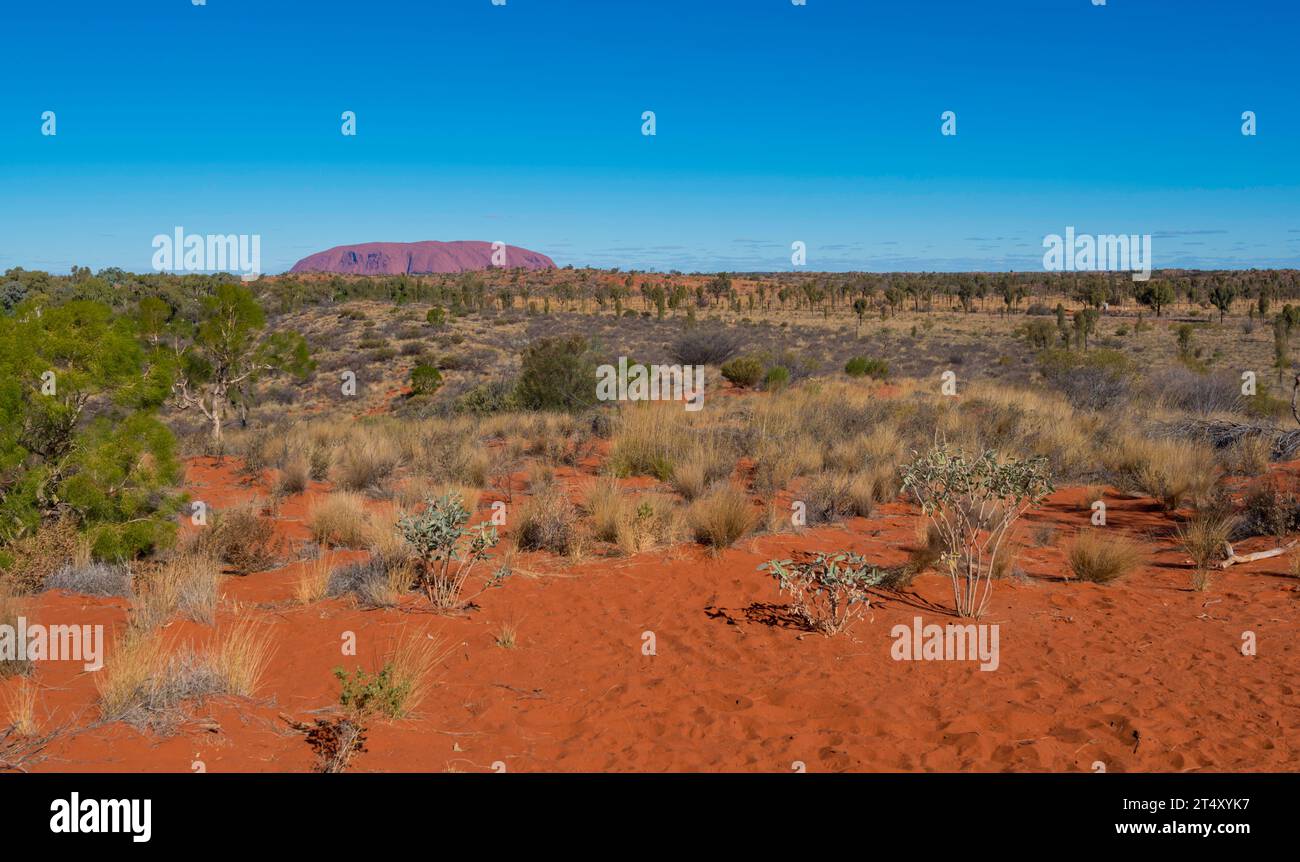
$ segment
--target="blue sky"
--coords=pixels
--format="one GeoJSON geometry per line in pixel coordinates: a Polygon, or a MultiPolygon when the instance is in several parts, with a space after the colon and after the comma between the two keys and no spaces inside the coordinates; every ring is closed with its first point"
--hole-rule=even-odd
{"type": "Polygon", "coordinates": [[[141,0],[130,2],[17,0],[7,5],[5,50],[0,51],[0,270],[16,265],[64,273],[74,264],[148,271],[154,236],[182,225],[188,232],[261,234],[264,271],[279,273],[310,252],[353,241],[500,240],[549,254],[560,264],[691,271],[790,269],[790,243],[805,241],[811,270],[1041,270],[1043,236],[1062,232],[1152,234],[1156,266],[1300,266],[1300,106],[1295,51],[1300,13],[1294,0],[1051,0],[806,0],[506,0],[335,1],[141,0]],[[357,136],[339,134],[344,110],[357,112],[357,136]],[[57,136],[41,136],[41,113],[56,111],[57,136]],[[940,135],[940,114],[956,112],[957,136],[940,135]],[[641,113],[656,111],[657,135],[641,135],[641,113]],[[1241,135],[1241,113],[1258,115],[1258,135],[1241,135]]]}

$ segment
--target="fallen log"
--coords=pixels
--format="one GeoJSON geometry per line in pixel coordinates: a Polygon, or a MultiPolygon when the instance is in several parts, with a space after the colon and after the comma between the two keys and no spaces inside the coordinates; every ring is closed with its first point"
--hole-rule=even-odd
{"type": "Polygon", "coordinates": [[[1237,563],[1245,563],[1280,556],[1295,547],[1300,540],[1294,540],[1286,545],[1267,550],[1238,555],[1234,551],[1231,544],[1225,542],[1225,549],[1227,553],[1227,558],[1218,564],[1219,568],[1225,569],[1237,563]]]}

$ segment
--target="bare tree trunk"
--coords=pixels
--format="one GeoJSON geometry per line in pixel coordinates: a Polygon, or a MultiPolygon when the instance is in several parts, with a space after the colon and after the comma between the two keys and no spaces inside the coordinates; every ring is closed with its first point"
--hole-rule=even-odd
{"type": "Polygon", "coordinates": [[[214,392],[212,398],[212,407],[211,411],[212,427],[212,442],[217,452],[220,452],[222,441],[223,411],[225,398],[223,393],[214,392]]]}

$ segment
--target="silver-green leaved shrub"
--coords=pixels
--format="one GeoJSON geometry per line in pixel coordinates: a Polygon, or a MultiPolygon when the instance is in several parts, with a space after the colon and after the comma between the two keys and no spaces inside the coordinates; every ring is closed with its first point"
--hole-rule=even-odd
{"type": "Polygon", "coordinates": [[[972,457],[939,443],[923,454],[913,453],[913,460],[901,469],[902,489],[913,496],[938,533],[944,550],[942,558],[951,578],[957,615],[978,618],[986,612],[991,595],[993,575],[1001,555],[1007,553],[1006,541],[1014,522],[1030,507],[1037,504],[1054,489],[1045,458],[1001,459],[991,450],[972,457]]]}
{"type": "Polygon", "coordinates": [[[501,583],[511,572],[503,565],[486,579],[481,588],[470,596],[464,596],[465,585],[478,562],[488,559],[487,551],[498,543],[497,529],[484,523],[474,528],[467,526],[470,516],[459,495],[450,494],[429,500],[423,510],[400,518],[397,527],[416,558],[415,584],[424,591],[433,605],[441,611],[455,611],[463,609],[482,592],[501,583]]]}
{"type": "Polygon", "coordinates": [[[829,636],[845,630],[869,604],[868,588],[879,585],[886,577],[883,571],[866,563],[861,556],[847,552],[832,553],[803,553],[794,559],[771,560],[759,566],[759,570],[767,571],[777,580],[780,590],[791,597],[790,610],[807,629],[829,636]]]}

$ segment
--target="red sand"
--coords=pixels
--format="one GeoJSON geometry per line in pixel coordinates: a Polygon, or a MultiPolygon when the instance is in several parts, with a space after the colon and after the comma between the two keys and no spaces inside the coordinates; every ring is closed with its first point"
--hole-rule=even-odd
{"type": "MultiPolygon", "coordinates": [[[[435,686],[412,719],[375,723],[353,771],[489,771],[498,762],[511,771],[788,771],[801,760],[809,771],[1016,770],[1089,771],[1101,760],[1108,771],[1293,770],[1300,768],[1300,713],[1295,684],[1300,583],[1289,576],[1286,556],[1231,568],[1204,594],[1189,589],[1188,570],[1170,535],[1171,521],[1148,500],[1117,498],[1108,503],[1108,528],[1130,535],[1151,551],[1150,563],[1113,586],[1065,582],[1062,549],[1087,518],[1077,490],[1066,490],[1028,517],[1024,532],[1043,523],[1060,526],[1052,548],[1024,548],[1018,561],[1030,580],[997,582],[987,623],[1000,624],[1001,667],[985,673],[969,662],[898,662],[890,659],[890,628],[920,615],[928,623],[948,624],[951,594],[947,579],[928,573],[902,594],[881,594],[848,633],[830,639],[765,623],[764,607],[784,600],[757,564],[797,549],[854,549],[880,565],[901,562],[915,540],[916,515],[903,504],[889,504],[870,520],[744,541],[716,558],[693,546],[579,564],[527,554],[518,564],[527,571],[479,597],[480,608],[456,619],[432,614],[415,597],[401,609],[365,611],[342,599],[296,607],[290,598],[300,563],[246,577],[225,577],[219,627],[240,603],[274,628],[277,649],[255,700],[224,698],[186,707],[193,720],[167,738],[115,724],[97,725],[94,676],[75,663],[44,663],[37,671],[42,726],[68,725],[33,768],[42,771],[190,771],[199,760],[209,772],[308,770],[313,758],[302,738],[277,718],[282,712],[300,720],[338,701],[333,667],[377,667],[401,633],[430,632],[454,647],[435,686]],[[519,646],[511,651],[494,645],[494,634],[505,621],[518,625],[519,646]],[[341,637],[350,630],[358,635],[358,656],[340,655],[341,637]],[[1258,637],[1258,656],[1241,655],[1242,632],[1258,637]],[[642,655],[642,635],[654,632],[658,655],[642,655]]],[[[125,624],[125,601],[46,593],[27,614],[38,622],[101,623],[119,631],[125,624]]],[[[217,506],[266,492],[239,484],[233,467],[198,458],[189,464],[187,490],[217,506]]],[[[314,487],[281,509],[284,535],[300,540],[314,487]]],[[[165,629],[169,638],[209,639],[211,628],[178,620],[165,629]]]]}

